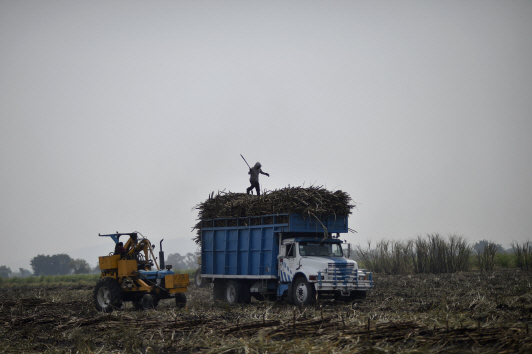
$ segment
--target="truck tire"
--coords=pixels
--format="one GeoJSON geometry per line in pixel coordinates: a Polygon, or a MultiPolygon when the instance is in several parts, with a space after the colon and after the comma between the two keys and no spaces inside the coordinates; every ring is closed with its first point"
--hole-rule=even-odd
{"type": "Polygon", "coordinates": [[[219,280],[215,280],[213,284],[213,300],[216,301],[222,301],[225,299],[224,294],[225,288],[225,284],[221,281],[219,280]]]}
{"type": "Polygon", "coordinates": [[[264,295],[263,295],[259,293],[253,292],[255,293],[251,293],[251,296],[255,298],[258,301],[265,301],[265,299],[264,295]]]}
{"type": "Polygon", "coordinates": [[[236,281],[232,280],[231,280],[229,281],[228,281],[225,287],[225,301],[230,304],[241,303],[242,301],[242,287],[240,283],[236,281]]]}
{"type": "Polygon", "coordinates": [[[179,308],[184,308],[186,305],[187,300],[186,297],[185,293],[177,293],[175,298],[176,306],[179,308]]]}
{"type": "Polygon", "coordinates": [[[335,296],[335,300],[341,302],[350,302],[354,301],[358,299],[365,299],[367,296],[367,291],[363,290],[352,290],[349,296],[341,296],[340,294],[336,294],[335,296]]]}
{"type": "Polygon", "coordinates": [[[194,278],[194,283],[197,288],[201,288],[204,287],[205,283],[205,281],[202,277],[201,279],[201,268],[200,268],[196,270],[194,278]]]}
{"type": "Polygon", "coordinates": [[[241,285],[241,303],[243,303],[247,304],[251,303],[251,293],[250,284],[246,282],[241,282],[240,287],[241,285]]]}
{"type": "Polygon", "coordinates": [[[315,302],[315,290],[314,286],[307,281],[304,277],[298,277],[295,281],[293,289],[293,300],[295,305],[300,306],[312,304],[315,302]]]}
{"type": "Polygon", "coordinates": [[[122,290],[118,281],[112,278],[106,277],[99,280],[94,289],[93,296],[95,306],[98,311],[105,312],[110,312],[114,309],[119,309],[122,305],[122,290]]]}
{"type": "Polygon", "coordinates": [[[351,292],[350,296],[352,300],[359,299],[366,299],[367,295],[367,291],[365,290],[354,290],[356,291],[351,291],[351,292]]]}

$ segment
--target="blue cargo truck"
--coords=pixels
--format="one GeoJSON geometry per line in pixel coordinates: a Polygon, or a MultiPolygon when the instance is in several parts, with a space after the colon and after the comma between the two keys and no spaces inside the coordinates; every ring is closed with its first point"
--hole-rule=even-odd
{"type": "Polygon", "coordinates": [[[319,217],[306,217],[296,214],[278,214],[261,216],[230,218],[221,218],[201,221],[201,281],[213,283],[214,300],[224,300],[230,303],[249,303],[252,296],[260,300],[266,298],[282,298],[299,306],[313,303],[317,297],[332,297],[338,300],[351,300],[357,298],[365,298],[366,294],[373,286],[371,273],[358,268],[357,262],[348,258],[351,247],[340,240],[340,234],[348,232],[348,218],[335,216],[319,217]]]}

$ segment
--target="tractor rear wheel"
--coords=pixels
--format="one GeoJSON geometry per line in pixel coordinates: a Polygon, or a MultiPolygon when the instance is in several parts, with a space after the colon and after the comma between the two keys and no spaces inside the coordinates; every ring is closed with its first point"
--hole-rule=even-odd
{"type": "Polygon", "coordinates": [[[110,277],[106,277],[99,280],[94,289],[93,296],[95,306],[98,311],[105,312],[110,312],[114,309],[119,309],[122,305],[122,290],[118,281],[110,277]]]}

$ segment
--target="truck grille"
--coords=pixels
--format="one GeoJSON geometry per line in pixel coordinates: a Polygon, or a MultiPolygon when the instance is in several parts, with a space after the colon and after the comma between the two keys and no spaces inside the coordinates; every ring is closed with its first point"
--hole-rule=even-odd
{"type": "Polygon", "coordinates": [[[355,276],[356,278],[354,264],[352,263],[328,263],[327,274],[327,280],[335,280],[338,282],[344,282],[355,281],[355,276]]]}

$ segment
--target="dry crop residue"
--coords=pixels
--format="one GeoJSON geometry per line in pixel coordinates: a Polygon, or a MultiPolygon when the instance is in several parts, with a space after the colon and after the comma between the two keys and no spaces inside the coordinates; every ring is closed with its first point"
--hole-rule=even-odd
{"type": "Polygon", "coordinates": [[[108,314],[100,314],[92,307],[92,287],[32,288],[1,289],[0,306],[0,347],[2,352],[62,352],[101,353],[105,352],[136,353],[253,353],[276,352],[313,353],[394,352],[437,352],[508,353],[532,351],[532,335],[530,331],[532,307],[531,275],[515,269],[509,269],[487,274],[475,272],[435,275],[431,274],[405,276],[375,275],[375,290],[364,300],[348,303],[320,300],[312,307],[296,308],[283,302],[253,300],[251,304],[232,306],[221,303],[213,303],[210,288],[189,288],[187,308],[178,310],[170,299],[161,301],[157,310],[137,311],[129,304],[119,311],[108,314]]]}

